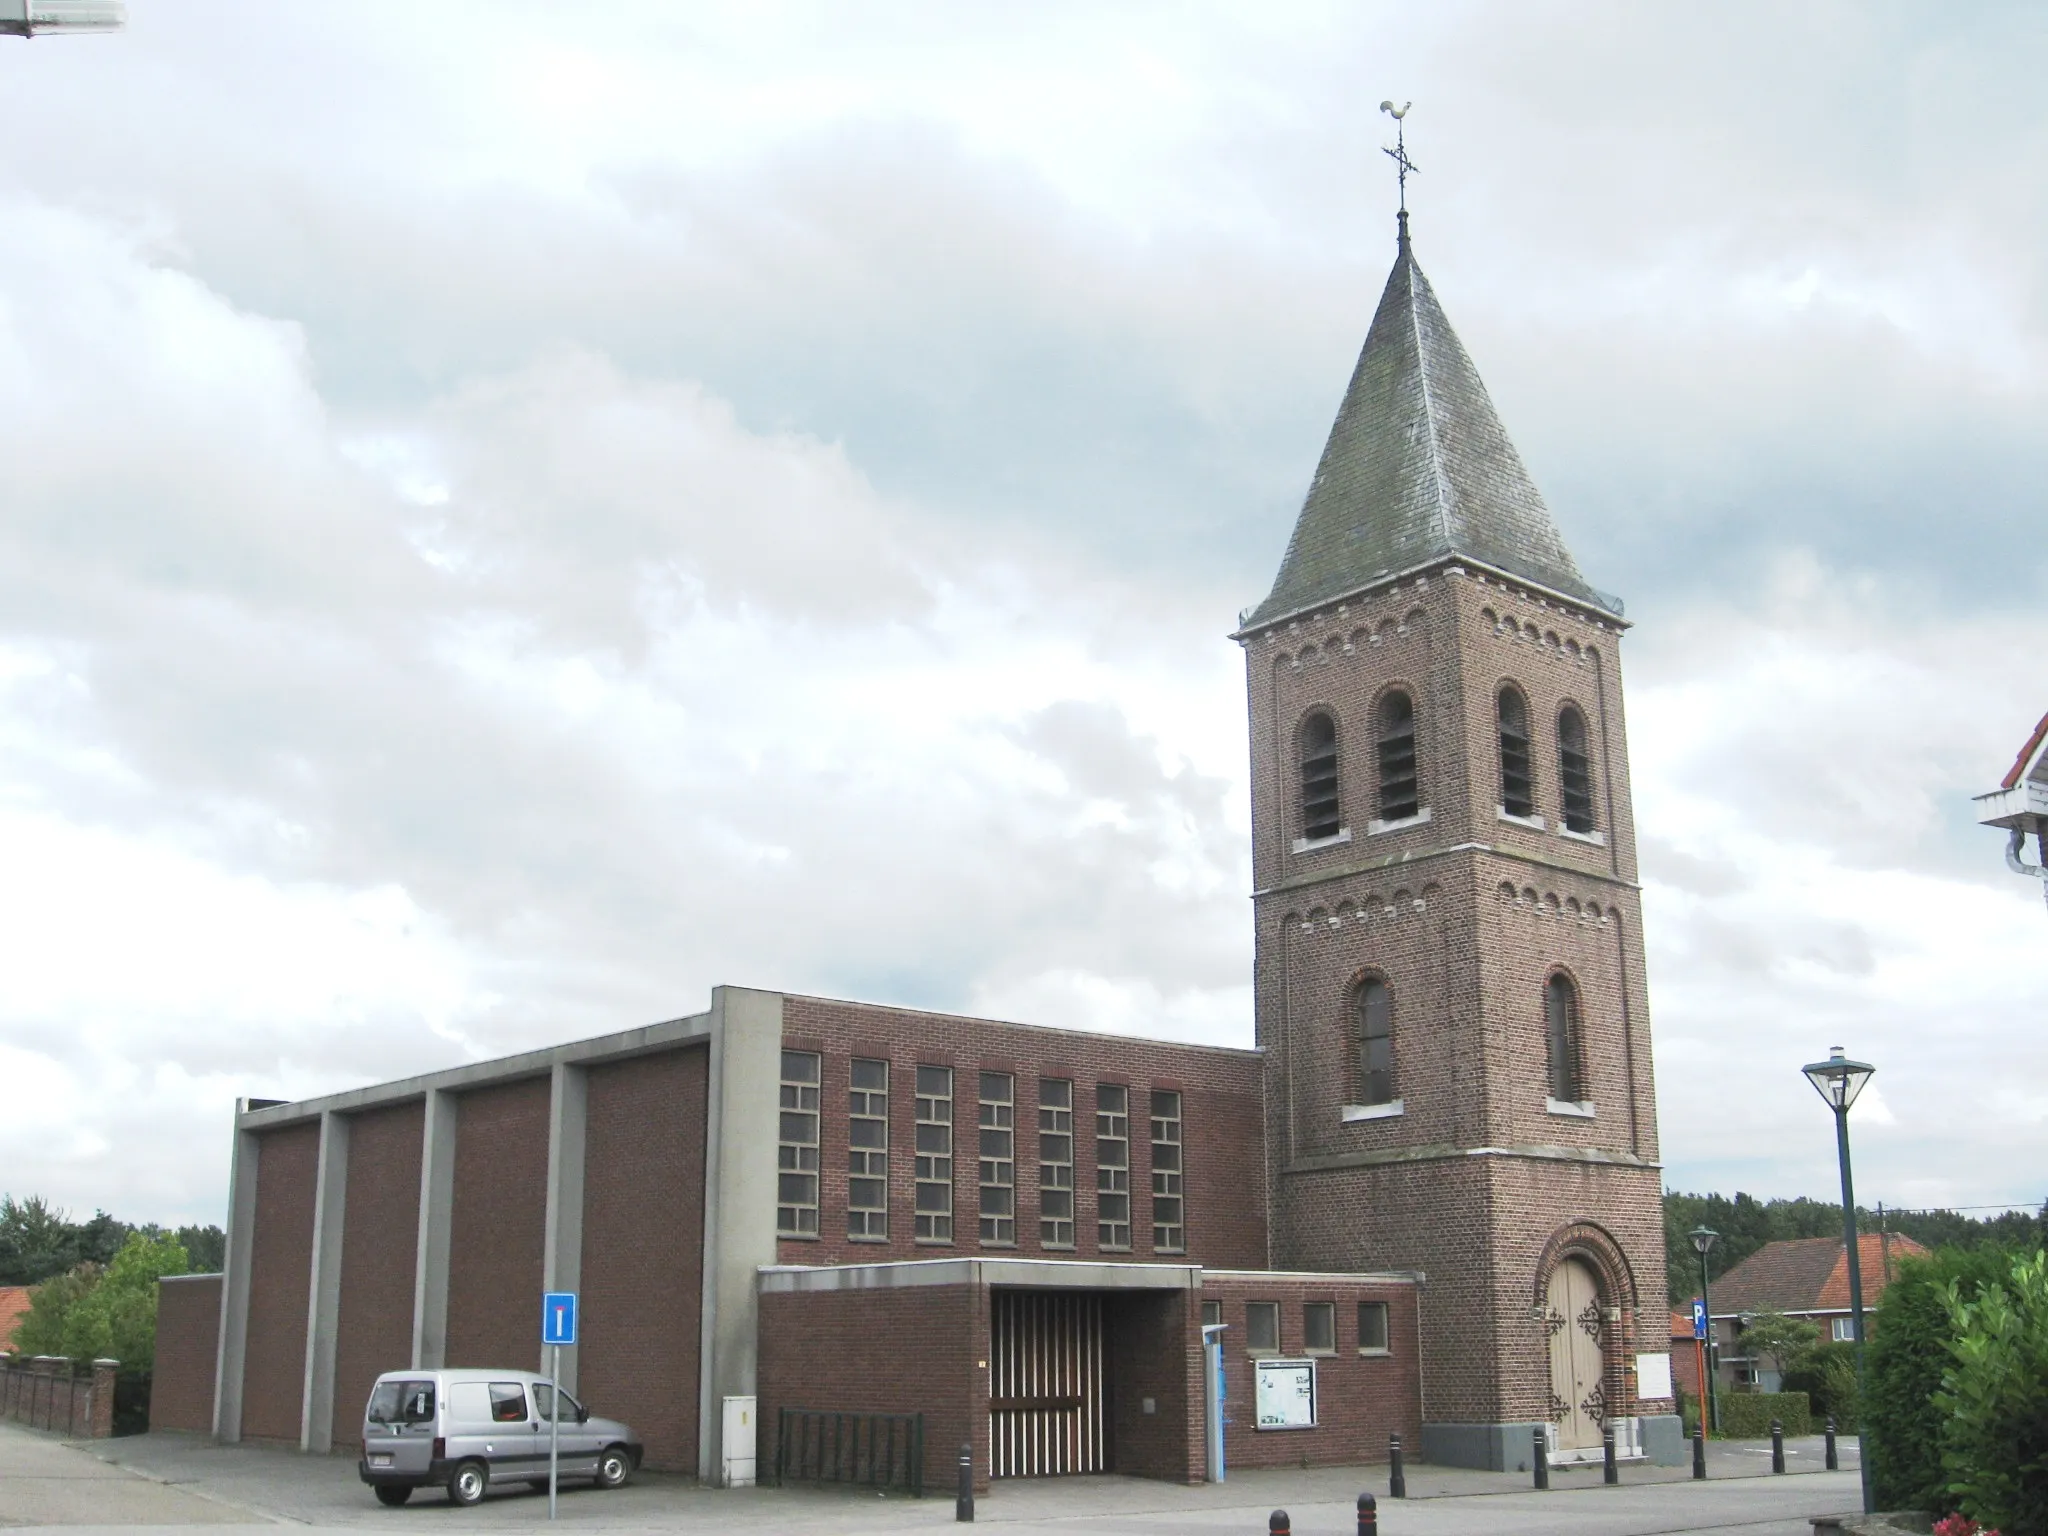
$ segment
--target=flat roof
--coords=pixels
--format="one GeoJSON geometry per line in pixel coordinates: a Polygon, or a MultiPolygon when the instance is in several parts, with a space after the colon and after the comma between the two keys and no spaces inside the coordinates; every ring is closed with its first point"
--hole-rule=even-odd
{"type": "Polygon", "coordinates": [[[1009,1257],[963,1256],[818,1266],[776,1264],[758,1267],[761,1294],[818,1293],[934,1286],[981,1285],[1044,1289],[1128,1290],[1201,1290],[1205,1278],[1245,1282],[1420,1285],[1427,1279],[1420,1271],[1352,1272],[1307,1272],[1220,1270],[1197,1265],[1131,1261],[1068,1260],[1009,1257]]]}

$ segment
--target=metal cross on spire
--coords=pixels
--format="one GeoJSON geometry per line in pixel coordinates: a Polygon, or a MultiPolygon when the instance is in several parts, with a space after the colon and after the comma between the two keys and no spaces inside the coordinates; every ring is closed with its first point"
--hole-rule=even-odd
{"type": "Polygon", "coordinates": [[[1383,152],[1393,159],[1398,169],[1399,209],[1405,224],[1405,181],[1410,172],[1419,173],[1419,169],[1405,152],[1404,126],[1402,121],[1412,107],[1412,101],[1402,104],[1398,109],[1390,99],[1380,103],[1380,110],[1393,118],[1397,126],[1397,142],[1395,146],[1383,148],[1383,152]]]}

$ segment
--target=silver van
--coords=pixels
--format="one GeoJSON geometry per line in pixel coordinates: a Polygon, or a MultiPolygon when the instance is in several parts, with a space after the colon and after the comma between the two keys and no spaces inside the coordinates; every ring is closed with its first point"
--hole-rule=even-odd
{"type": "MultiPolygon", "coordinates": [[[[547,1377],[519,1370],[443,1369],[386,1372],[377,1379],[366,1408],[359,1474],[385,1505],[403,1505],[417,1487],[444,1486],[452,1503],[470,1506],[480,1501],[493,1481],[523,1482],[544,1488],[548,1477],[551,1415],[555,1397],[547,1377]]],[[[560,1394],[559,1471],[562,1477],[590,1478],[601,1489],[624,1484],[641,1459],[642,1445],[628,1426],[613,1420],[595,1418],[566,1392],[560,1394]]]]}

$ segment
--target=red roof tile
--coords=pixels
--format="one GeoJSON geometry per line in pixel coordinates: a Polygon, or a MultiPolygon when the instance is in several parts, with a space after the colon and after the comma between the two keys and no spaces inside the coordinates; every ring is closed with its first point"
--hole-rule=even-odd
{"type": "Polygon", "coordinates": [[[2001,782],[2001,788],[2008,790],[2016,788],[2035,754],[2048,736],[2048,715],[2044,715],[2020,752],[2013,766],[2001,782]]]}
{"type": "Polygon", "coordinates": [[[26,1286],[0,1286],[0,1349],[11,1347],[13,1331],[30,1309],[30,1288],[26,1286]]]}
{"type": "MultiPolygon", "coordinates": [[[[1774,1241],[1751,1255],[1713,1285],[1713,1302],[1716,1315],[1772,1310],[1791,1313],[1845,1311],[1850,1307],[1844,1243],[1838,1237],[1774,1241]]],[[[1899,1234],[1860,1233],[1858,1244],[1866,1306],[1875,1306],[1901,1257],[1926,1255],[1925,1247],[1899,1234]]]]}

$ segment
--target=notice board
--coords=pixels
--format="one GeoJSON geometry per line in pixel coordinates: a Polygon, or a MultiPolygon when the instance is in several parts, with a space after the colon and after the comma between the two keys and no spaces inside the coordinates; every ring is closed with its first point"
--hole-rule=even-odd
{"type": "Polygon", "coordinates": [[[1316,1378],[1315,1361],[1311,1359],[1260,1359],[1253,1362],[1257,1429],[1262,1430],[1300,1429],[1316,1426],[1316,1378]]]}

